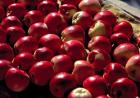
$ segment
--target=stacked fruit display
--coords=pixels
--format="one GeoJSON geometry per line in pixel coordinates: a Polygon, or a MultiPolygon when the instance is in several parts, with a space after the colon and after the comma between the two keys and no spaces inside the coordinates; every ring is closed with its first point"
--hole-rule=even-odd
{"type": "Polygon", "coordinates": [[[0,48],[0,94],[1,98],[71,98],[134,98],[138,97],[140,93],[139,88],[140,90],[140,56],[139,52],[140,42],[140,37],[135,38],[133,28],[130,22],[126,20],[118,21],[118,17],[112,12],[108,10],[102,10],[102,0],[0,0],[0,48]]]}

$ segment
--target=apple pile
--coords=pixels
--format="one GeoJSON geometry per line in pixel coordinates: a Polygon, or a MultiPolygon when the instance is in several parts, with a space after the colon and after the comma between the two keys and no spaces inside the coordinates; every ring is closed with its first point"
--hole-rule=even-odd
{"type": "MultiPolygon", "coordinates": [[[[140,42],[140,37],[134,37],[134,32],[131,24],[128,20],[123,20],[119,21],[117,16],[112,12],[108,10],[102,10],[102,0],[1,0],[0,3],[0,85],[4,85],[10,92],[20,94],[24,92],[28,91],[28,89],[37,90],[36,93],[43,92],[47,95],[33,98],[135,98],[140,96],[140,56],[139,52],[140,42]],[[43,90],[40,88],[45,88],[43,90]]],[[[29,98],[29,96],[24,97],[29,98]]],[[[1,96],[1,90],[0,93],[1,96]]]]}

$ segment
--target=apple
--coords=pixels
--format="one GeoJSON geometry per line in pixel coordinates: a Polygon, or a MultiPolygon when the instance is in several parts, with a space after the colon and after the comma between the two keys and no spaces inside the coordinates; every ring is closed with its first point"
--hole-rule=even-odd
{"type": "Polygon", "coordinates": [[[104,72],[104,68],[107,67],[105,66],[111,62],[111,58],[109,54],[101,49],[94,49],[88,53],[87,60],[88,61],[91,63],[94,68],[95,72],[98,74],[104,72]]]}
{"type": "Polygon", "coordinates": [[[75,25],[73,24],[78,25],[79,25],[85,30],[86,30],[92,25],[93,21],[92,16],[88,13],[85,11],[79,11],[75,13],[72,18],[72,24],[75,25]]]}
{"type": "Polygon", "coordinates": [[[135,81],[138,81],[139,83],[140,79],[140,75],[139,71],[140,67],[140,55],[138,54],[136,55],[134,55],[129,58],[125,66],[125,68],[128,74],[129,78],[130,78],[135,81]]]}
{"type": "Polygon", "coordinates": [[[6,29],[11,26],[17,26],[22,27],[22,24],[20,20],[15,16],[6,16],[8,17],[4,17],[1,22],[1,24],[4,29],[6,29]]]}
{"type": "Polygon", "coordinates": [[[101,49],[107,52],[108,53],[110,53],[112,48],[111,42],[110,42],[109,38],[108,38],[104,36],[94,36],[96,37],[92,37],[92,38],[88,43],[88,49],[90,50],[97,49],[101,49]]]}
{"type": "Polygon", "coordinates": [[[74,61],[76,60],[85,59],[86,59],[87,55],[87,53],[85,49],[84,44],[77,40],[71,40],[64,42],[63,47],[67,55],[71,56],[74,61]]]}
{"type": "Polygon", "coordinates": [[[102,95],[97,97],[95,98],[110,98],[110,97],[106,95],[102,95]]]}
{"type": "Polygon", "coordinates": [[[0,14],[1,12],[0,19],[0,23],[2,20],[6,15],[6,10],[5,12],[4,7],[0,6],[0,14]]]}
{"type": "Polygon", "coordinates": [[[59,35],[66,26],[67,28],[67,23],[62,15],[63,14],[61,14],[57,12],[52,12],[48,14],[44,19],[44,24],[45,22],[48,27],[48,32],[55,34],[58,34],[59,35]]]}
{"type": "Polygon", "coordinates": [[[82,1],[78,4],[78,8],[79,6],[80,10],[85,11],[92,15],[94,15],[101,10],[101,5],[99,1],[100,0],[80,0],[82,1]]]}
{"type": "Polygon", "coordinates": [[[47,47],[53,50],[55,54],[56,53],[59,51],[62,44],[63,43],[61,39],[60,39],[58,35],[54,34],[45,34],[47,35],[43,35],[39,40],[39,44],[42,46],[47,47]]]}
{"type": "Polygon", "coordinates": [[[121,78],[126,77],[127,79],[128,75],[123,65],[120,64],[115,62],[112,62],[110,63],[104,68],[104,72],[103,77],[106,81],[108,86],[111,86],[113,82],[114,83],[117,79],[121,78]]]}
{"type": "Polygon", "coordinates": [[[50,90],[52,94],[55,98],[65,98],[65,95],[71,91],[72,90],[76,88],[77,86],[77,82],[74,77],[70,74],[66,72],[61,72],[57,74],[51,79],[49,86],[50,90]]]}
{"type": "Polygon", "coordinates": [[[43,86],[49,84],[50,79],[52,78],[54,74],[53,67],[52,63],[48,61],[39,61],[34,64],[32,66],[29,71],[29,74],[32,82],[37,85],[39,86],[43,86]]]}
{"type": "Polygon", "coordinates": [[[94,66],[93,68],[92,63],[91,65],[88,61],[84,60],[78,60],[74,62],[74,67],[72,73],[72,74],[75,78],[80,86],[81,85],[82,85],[83,82],[86,78],[95,74],[94,70],[94,66]]]}
{"type": "Polygon", "coordinates": [[[81,0],[57,0],[57,4],[58,2],[59,6],[65,4],[71,4],[77,6],[79,5],[77,4],[79,4],[81,0]]]}
{"type": "Polygon", "coordinates": [[[11,26],[7,28],[6,31],[7,40],[10,45],[14,45],[15,42],[20,38],[25,36],[26,34],[23,28],[16,26],[11,26]]]}
{"type": "Polygon", "coordinates": [[[83,43],[85,43],[85,32],[81,26],[77,25],[72,25],[67,27],[62,31],[61,36],[62,41],[63,41],[66,42],[64,41],[74,40],[78,40],[83,43]]]}
{"type": "Polygon", "coordinates": [[[0,43],[2,43],[6,42],[6,33],[4,28],[0,25],[0,43]]]}
{"type": "Polygon", "coordinates": [[[93,98],[97,98],[95,97],[102,95],[106,95],[108,92],[107,85],[105,80],[102,76],[96,75],[92,75],[94,76],[90,76],[86,78],[83,82],[83,87],[90,91],[91,95],[92,93],[93,98]]]}
{"type": "Polygon", "coordinates": [[[99,20],[94,23],[93,24],[89,29],[88,32],[89,37],[91,38],[97,36],[104,36],[110,38],[110,37],[112,34],[112,27],[108,25],[106,25],[103,21],[99,20]]]}
{"type": "Polygon", "coordinates": [[[24,24],[28,27],[32,25],[34,23],[39,22],[43,22],[44,17],[41,11],[37,10],[31,10],[27,12],[24,16],[23,20],[24,24]]]}
{"type": "Polygon", "coordinates": [[[21,92],[25,90],[28,86],[30,82],[29,77],[29,75],[24,71],[17,68],[10,68],[7,72],[5,76],[5,81],[6,85],[11,91],[16,92],[21,92]]]}
{"type": "Polygon", "coordinates": [[[25,71],[28,71],[35,62],[35,60],[32,54],[28,52],[23,52],[21,53],[20,53],[13,58],[12,62],[12,66],[18,68],[19,68],[25,71]]]}
{"type": "Polygon", "coordinates": [[[116,62],[117,62],[123,65],[124,67],[126,63],[129,58],[134,55],[139,53],[138,48],[133,44],[129,42],[130,43],[123,43],[119,45],[114,49],[113,53],[113,57],[115,61],[116,62]]]}
{"type": "Polygon", "coordinates": [[[121,32],[125,34],[130,38],[132,37],[133,33],[133,28],[131,24],[127,21],[125,20],[123,20],[121,21],[114,26],[113,31],[114,32],[116,33],[121,32]]]}
{"type": "Polygon", "coordinates": [[[12,67],[11,64],[11,62],[7,60],[0,60],[0,80],[4,80],[5,78],[6,73],[8,70],[9,69],[12,67]]]}
{"type": "Polygon", "coordinates": [[[137,87],[135,83],[131,80],[127,78],[120,78],[114,82],[111,87],[111,91],[110,94],[111,98],[136,98],[137,94],[138,94],[137,89],[137,87]]]}
{"type": "Polygon", "coordinates": [[[90,92],[86,89],[82,87],[78,87],[78,88],[73,89],[69,94],[67,98],[92,98],[92,96],[90,92]]]}
{"type": "Polygon", "coordinates": [[[25,36],[20,38],[19,38],[14,45],[14,48],[16,53],[27,52],[34,53],[34,52],[38,47],[38,43],[36,39],[34,37],[30,36],[25,36]]]}
{"type": "Polygon", "coordinates": [[[12,48],[9,44],[5,43],[0,43],[0,59],[4,59],[10,61],[14,58],[14,52],[12,48]]]}
{"type": "Polygon", "coordinates": [[[8,6],[6,15],[9,16],[16,16],[17,18],[22,20],[24,15],[25,15],[26,11],[26,9],[25,5],[24,5],[21,3],[13,3],[8,6]]]}
{"type": "Polygon", "coordinates": [[[44,16],[47,15],[52,12],[57,12],[57,6],[55,2],[51,0],[42,0],[37,6],[37,10],[40,10],[43,14],[44,16]]]}
{"type": "Polygon", "coordinates": [[[93,19],[95,21],[100,20],[104,21],[105,24],[113,26],[117,23],[117,19],[116,15],[112,12],[108,10],[103,10],[105,11],[101,11],[96,14],[93,19]]]}
{"type": "Polygon", "coordinates": [[[51,61],[53,64],[53,68],[56,73],[63,72],[71,73],[74,67],[74,65],[72,59],[69,55],[63,54],[59,54],[61,55],[57,55],[52,58],[51,61]]]}
{"type": "Polygon", "coordinates": [[[35,50],[33,55],[36,61],[40,61],[45,60],[50,61],[54,55],[55,54],[52,49],[45,47],[42,47],[38,48],[35,50]]]}
{"type": "Polygon", "coordinates": [[[46,24],[42,22],[38,22],[33,24],[28,28],[28,35],[32,36],[38,40],[44,35],[49,33],[48,30],[48,28],[46,24]]]}

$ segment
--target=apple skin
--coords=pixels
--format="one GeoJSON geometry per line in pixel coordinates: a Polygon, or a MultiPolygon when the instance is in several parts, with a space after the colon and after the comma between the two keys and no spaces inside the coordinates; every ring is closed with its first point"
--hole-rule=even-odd
{"type": "Polygon", "coordinates": [[[23,20],[24,24],[28,27],[32,25],[33,23],[42,22],[43,22],[44,17],[41,11],[37,10],[31,10],[27,12],[24,16],[23,20]]]}
{"type": "Polygon", "coordinates": [[[138,94],[137,89],[137,87],[135,83],[131,80],[127,78],[120,78],[114,82],[111,87],[111,91],[110,94],[111,98],[136,98],[137,94],[138,94]]]}
{"type": "Polygon", "coordinates": [[[67,42],[65,41],[74,40],[78,40],[84,44],[85,42],[85,32],[81,26],[77,25],[71,25],[73,26],[69,26],[64,29],[61,34],[61,37],[62,41],[67,42]]]}
{"type": "Polygon", "coordinates": [[[1,22],[1,24],[4,29],[6,29],[11,26],[17,26],[22,27],[22,24],[20,20],[15,16],[8,16],[4,18],[3,18],[1,22]]]}
{"type": "Polygon", "coordinates": [[[51,62],[47,61],[40,61],[36,62],[35,64],[32,64],[34,65],[30,68],[29,73],[31,80],[35,85],[42,86],[49,84],[49,82],[54,75],[53,66],[51,62]]]}
{"type": "Polygon", "coordinates": [[[132,80],[140,82],[140,75],[139,71],[140,67],[140,56],[138,53],[137,55],[133,55],[133,56],[129,58],[125,66],[125,68],[128,74],[129,78],[133,79],[132,80]]]}
{"type": "Polygon", "coordinates": [[[37,48],[34,53],[33,55],[36,61],[40,61],[45,60],[50,61],[55,54],[52,49],[45,47],[39,47],[41,48],[37,48]]]}
{"type": "Polygon", "coordinates": [[[97,36],[104,36],[110,38],[110,37],[112,34],[112,27],[108,25],[106,25],[103,21],[99,20],[94,23],[92,25],[89,29],[88,34],[90,38],[97,36]]]}
{"type": "Polygon", "coordinates": [[[0,6],[0,14],[1,12],[0,19],[0,23],[2,20],[6,15],[6,10],[5,12],[4,7],[0,6]]]}
{"type": "Polygon", "coordinates": [[[34,37],[30,36],[25,36],[23,37],[22,37],[16,41],[15,45],[14,43],[14,48],[16,53],[27,52],[34,53],[34,52],[38,47],[38,43],[36,39],[34,37]]]}
{"type": "Polygon", "coordinates": [[[78,88],[73,89],[69,94],[67,98],[92,98],[92,96],[90,92],[86,89],[82,87],[78,87],[78,88]]]}
{"type": "Polygon", "coordinates": [[[128,75],[124,67],[124,66],[121,65],[121,64],[113,62],[112,62],[110,63],[104,68],[104,72],[103,77],[106,81],[108,86],[111,86],[113,82],[114,83],[117,79],[121,78],[126,77],[127,79],[128,75]]]}
{"type": "Polygon", "coordinates": [[[26,34],[23,28],[16,26],[10,26],[12,27],[8,27],[6,30],[6,34],[8,42],[10,45],[14,45],[16,41],[22,37],[24,37],[26,34]]]}
{"type": "Polygon", "coordinates": [[[71,73],[74,67],[74,65],[72,59],[69,55],[63,54],[59,54],[61,55],[57,55],[52,58],[51,61],[53,64],[53,68],[55,72],[55,73],[64,72],[71,73]]]}
{"type": "Polygon", "coordinates": [[[25,90],[28,86],[30,82],[29,77],[29,75],[24,71],[17,68],[10,68],[7,72],[5,76],[5,82],[7,86],[11,91],[16,92],[21,92],[25,90]]]}
{"type": "Polygon", "coordinates": [[[6,15],[9,16],[16,16],[17,18],[22,20],[24,15],[25,15],[26,11],[26,9],[25,5],[24,5],[21,3],[13,3],[8,6],[6,15]]]}
{"type": "Polygon", "coordinates": [[[105,24],[110,25],[112,26],[116,24],[117,20],[116,14],[115,16],[114,13],[110,12],[112,11],[106,10],[105,11],[101,11],[96,14],[93,19],[95,21],[100,20],[104,21],[105,24]]]}
{"type": "Polygon", "coordinates": [[[45,16],[52,12],[57,12],[57,7],[56,3],[51,0],[42,0],[37,6],[37,10],[40,10],[43,14],[45,16]]]}
{"type": "Polygon", "coordinates": [[[99,0],[81,0],[81,1],[78,5],[78,6],[82,11],[86,11],[87,12],[93,16],[94,15],[101,10],[101,6],[99,0]]]}
{"type": "Polygon", "coordinates": [[[96,75],[92,75],[94,76],[90,76],[86,78],[83,82],[83,87],[90,91],[91,95],[92,93],[93,98],[97,98],[95,97],[102,95],[106,95],[108,92],[107,85],[105,80],[102,76],[96,75]]]}
{"type": "Polygon", "coordinates": [[[75,25],[79,25],[85,30],[86,30],[92,25],[93,21],[92,16],[88,13],[85,11],[79,11],[75,13],[72,18],[72,24],[75,25]]]}
{"type": "Polygon", "coordinates": [[[0,43],[0,59],[4,59],[9,61],[13,61],[12,60],[14,57],[14,52],[12,48],[9,44],[5,43],[0,43]]]}
{"type": "Polygon", "coordinates": [[[42,22],[38,22],[33,24],[29,27],[28,31],[28,35],[32,36],[38,40],[44,35],[49,33],[48,30],[48,28],[46,24],[42,22]]]}
{"type": "Polygon", "coordinates": [[[130,38],[131,38],[133,34],[133,30],[132,26],[128,21],[124,20],[122,20],[122,21],[118,23],[114,26],[113,31],[114,32],[116,33],[121,32],[125,34],[130,38]]]}
{"type": "Polygon", "coordinates": [[[94,49],[88,53],[87,60],[88,61],[91,63],[94,68],[95,72],[98,74],[104,72],[104,68],[107,67],[105,66],[111,62],[111,58],[109,54],[103,50],[101,49],[94,49]]]}
{"type": "Polygon", "coordinates": [[[74,61],[77,60],[81,60],[79,59],[83,60],[81,59],[86,59],[87,55],[87,53],[84,47],[84,44],[77,40],[70,40],[65,42],[64,42],[63,46],[64,50],[65,51],[67,55],[71,56],[74,61]]]}
{"type": "Polygon", "coordinates": [[[6,42],[6,33],[4,28],[0,25],[0,43],[2,43],[6,42]]]}
{"type": "Polygon", "coordinates": [[[96,36],[92,38],[88,43],[88,48],[89,50],[98,49],[102,49],[108,53],[112,52],[111,51],[112,46],[110,41],[107,37],[103,36],[96,36]]]}
{"type": "Polygon", "coordinates": [[[113,57],[116,62],[122,64],[124,67],[126,63],[129,58],[134,55],[139,53],[138,48],[134,45],[131,43],[123,43],[119,45],[114,49],[113,53],[113,57]]]}
{"type": "Polygon", "coordinates": [[[51,79],[49,86],[50,90],[54,97],[55,95],[55,98],[65,98],[64,95],[65,97],[66,93],[68,93],[72,90],[77,87],[77,82],[74,77],[70,74],[65,72],[61,72],[57,74],[51,79]]]}
{"type": "Polygon", "coordinates": [[[44,35],[40,38],[39,43],[41,46],[47,47],[53,50],[55,54],[56,53],[60,50],[60,48],[63,43],[61,39],[60,39],[58,35],[54,34],[47,34],[45,35],[44,35]]]}
{"type": "Polygon", "coordinates": [[[20,53],[13,58],[12,62],[12,66],[18,68],[19,68],[25,71],[28,71],[35,62],[35,60],[32,54],[28,52],[23,52],[21,53],[20,53]]]}
{"type": "Polygon", "coordinates": [[[45,22],[48,27],[48,32],[55,34],[59,34],[58,35],[62,32],[63,29],[67,27],[67,23],[63,16],[61,16],[63,15],[57,12],[52,12],[48,14],[44,19],[44,24],[45,22]]]}
{"type": "Polygon", "coordinates": [[[105,95],[100,95],[102,96],[98,96],[95,98],[111,98],[109,96],[105,95]]]}
{"type": "Polygon", "coordinates": [[[91,65],[88,61],[84,60],[78,60],[74,62],[74,67],[72,73],[72,74],[75,78],[80,86],[81,85],[82,85],[83,82],[86,78],[95,74],[94,70],[94,66],[93,68],[92,63],[91,65]]]}
{"type": "Polygon", "coordinates": [[[11,62],[7,60],[0,60],[0,81],[5,79],[6,71],[7,73],[8,69],[9,69],[13,66],[11,66],[11,62]]]}

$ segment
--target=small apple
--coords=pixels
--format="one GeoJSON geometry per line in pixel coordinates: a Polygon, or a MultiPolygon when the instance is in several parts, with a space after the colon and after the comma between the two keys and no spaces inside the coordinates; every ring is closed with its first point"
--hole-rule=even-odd
{"type": "Polygon", "coordinates": [[[90,92],[86,89],[82,87],[78,87],[78,88],[73,89],[69,94],[67,98],[92,98],[92,96],[90,92]]]}
{"type": "Polygon", "coordinates": [[[25,90],[28,86],[30,82],[29,77],[29,75],[24,71],[17,68],[10,68],[7,72],[5,78],[5,82],[7,86],[11,91],[16,92],[21,92],[25,90]]]}

